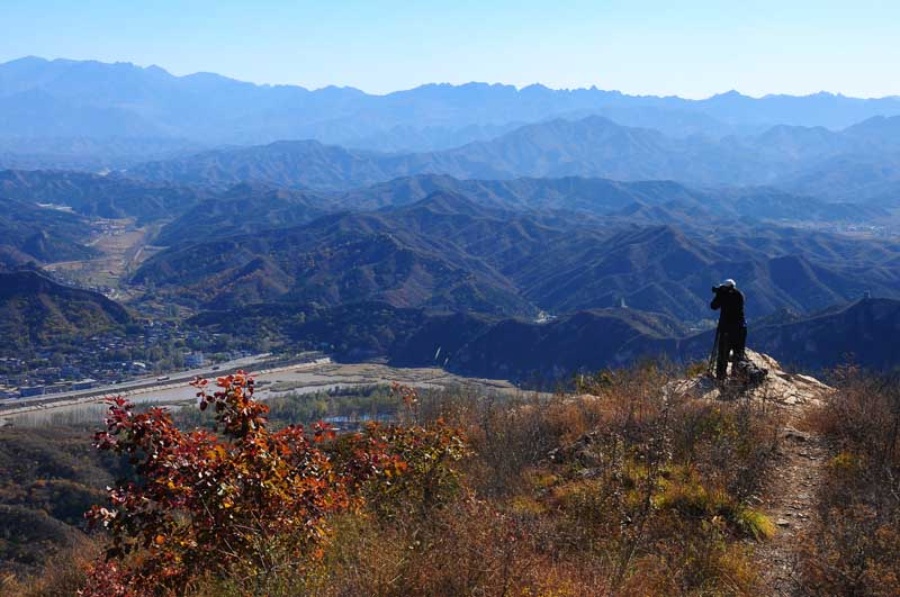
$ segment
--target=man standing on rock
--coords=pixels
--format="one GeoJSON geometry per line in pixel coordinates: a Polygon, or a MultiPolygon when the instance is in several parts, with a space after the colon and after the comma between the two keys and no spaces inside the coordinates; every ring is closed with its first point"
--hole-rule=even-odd
{"type": "Polygon", "coordinates": [[[725,380],[727,364],[732,353],[734,362],[740,362],[744,357],[744,351],[747,331],[744,310],[744,296],[736,287],[734,279],[726,279],[721,285],[711,288],[715,295],[710,305],[711,309],[720,311],[717,334],[716,379],[725,380]]]}

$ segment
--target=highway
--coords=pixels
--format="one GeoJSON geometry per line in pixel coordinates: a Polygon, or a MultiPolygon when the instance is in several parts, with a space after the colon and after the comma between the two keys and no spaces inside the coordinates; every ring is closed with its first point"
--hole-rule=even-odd
{"type": "Polygon", "coordinates": [[[160,376],[149,376],[85,390],[63,392],[25,398],[7,399],[0,401],[0,416],[10,416],[45,409],[70,406],[82,403],[93,402],[102,397],[113,396],[131,396],[187,387],[188,383],[198,377],[213,379],[242,369],[254,374],[260,374],[308,366],[317,366],[330,363],[330,359],[318,353],[306,353],[292,357],[274,357],[270,354],[265,353],[230,361],[216,365],[171,373],[160,376]]]}

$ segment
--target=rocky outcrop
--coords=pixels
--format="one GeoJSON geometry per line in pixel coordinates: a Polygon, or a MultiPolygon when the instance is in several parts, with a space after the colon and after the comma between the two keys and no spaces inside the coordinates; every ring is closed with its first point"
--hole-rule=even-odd
{"type": "Polygon", "coordinates": [[[760,384],[748,384],[732,375],[733,364],[729,364],[729,379],[720,384],[710,376],[705,374],[674,382],[671,386],[672,391],[679,395],[689,394],[701,399],[733,399],[738,397],[763,400],[784,406],[812,406],[820,403],[827,394],[833,391],[831,387],[808,375],[786,372],[775,358],[747,349],[746,355],[750,362],[758,368],[767,370],[767,374],[760,384]]]}

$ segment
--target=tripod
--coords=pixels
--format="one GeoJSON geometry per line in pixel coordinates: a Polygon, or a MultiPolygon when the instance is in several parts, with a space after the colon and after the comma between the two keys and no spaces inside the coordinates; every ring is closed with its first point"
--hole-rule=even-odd
{"type": "Polygon", "coordinates": [[[721,332],[717,327],[712,348],[709,359],[708,368],[707,373],[712,377],[716,377],[716,368],[718,356],[718,351],[721,332]]]}

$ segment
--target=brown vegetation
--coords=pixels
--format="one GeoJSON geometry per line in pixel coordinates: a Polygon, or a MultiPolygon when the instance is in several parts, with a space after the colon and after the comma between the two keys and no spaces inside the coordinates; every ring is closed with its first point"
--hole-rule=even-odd
{"type": "Polygon", "coordinates": [[[39,430],[3,428],[0,437],[0,577],[7,573],[25,574],[65,553],[70,548],[84,549],[87,539],[78,528],[82,524],[84,511],[103,497],[103,486],[112,482],[118,463],[95,453],[88,442],[86,429],[46,428],[39,430]]]}
{"type": "Polygon", "coordinates": [[[884,596],[900,594],[900,388],[895,377],[880,378],[862,375],[851,367],[840,372],[840,388],[813,417],[812,421],[829,441],[831,453],[818,499],[818,523],[803,543],[801,558],[802,583],[809,594],[884,596]]]}
{"type": "MultiPolygon", "coordinates": [[[[602,374],[583,383],[579,395],[531,395],[505,401],[458,392],[423,395],[398,387],[406,405],[403,423],[304,447],[328,459],[329,476],[368,463],[370,472],[347,486],[333,485],[328,491],[340,491],[342,507],[319,507],[310,522],[317,530],[313,542],[291,543],[292,530],[279,533],[274,522],[251,541],[240,524],[233,529],[248,546],[247,559],[223,563],[220,547],[199,545],[207,537],[231,536],[227,526],[190,534],[198,552],[208,553],[201,564],[188,549],[169,553],[195,563],[175,582],[143,583],[143,594],[213,596],[308,594],[322,597],[360,595],[408,596],[503,595],[544,596],[693,594],[750,595],[759,590],[759,572],[752,563],[747,544],[770,536],[772,524],[751,506],[764,478],[777,437],[773,417],[751,401],[707,401],[667,392],[669,375],[652,365],[628,371],[602,374]],[[382,464],[360,457],[359,445],[382,464]]],[[[125,558],[113,550],[108,566],[92,574],[96,595],[101,583],[121,578],[122,569],[153,575],[162,568],[140,569],[141,563],[177,560],[160,558],[187,524],[200,528],[186,513],[150,519],[142,511],[140,533],[127,535],[135,526],[121,525],[116,546],[131,545],[125,558]],[[168,529],[163,533],[151,529],[156,522],[168,529]]],[[[24,585],[6,584],[24,595],[55,594],[82,581],[73,562],[67,574],[56,573],[24,585]]],[[[235,507],[208,495],[205,502],[225,512],[235,507]]],[[[118,594],[139,596],[139,585],[131,584],[118,594]]],[[[188,477],[165,477],[181,488],[188,477]]],[[[208,470],[199,457],[191,469],[208,470]]],[[[302,520],[302,508],[291,515],[302,520]]],[[[230,500],[244,499],[232,491],[230,500]]]]}

